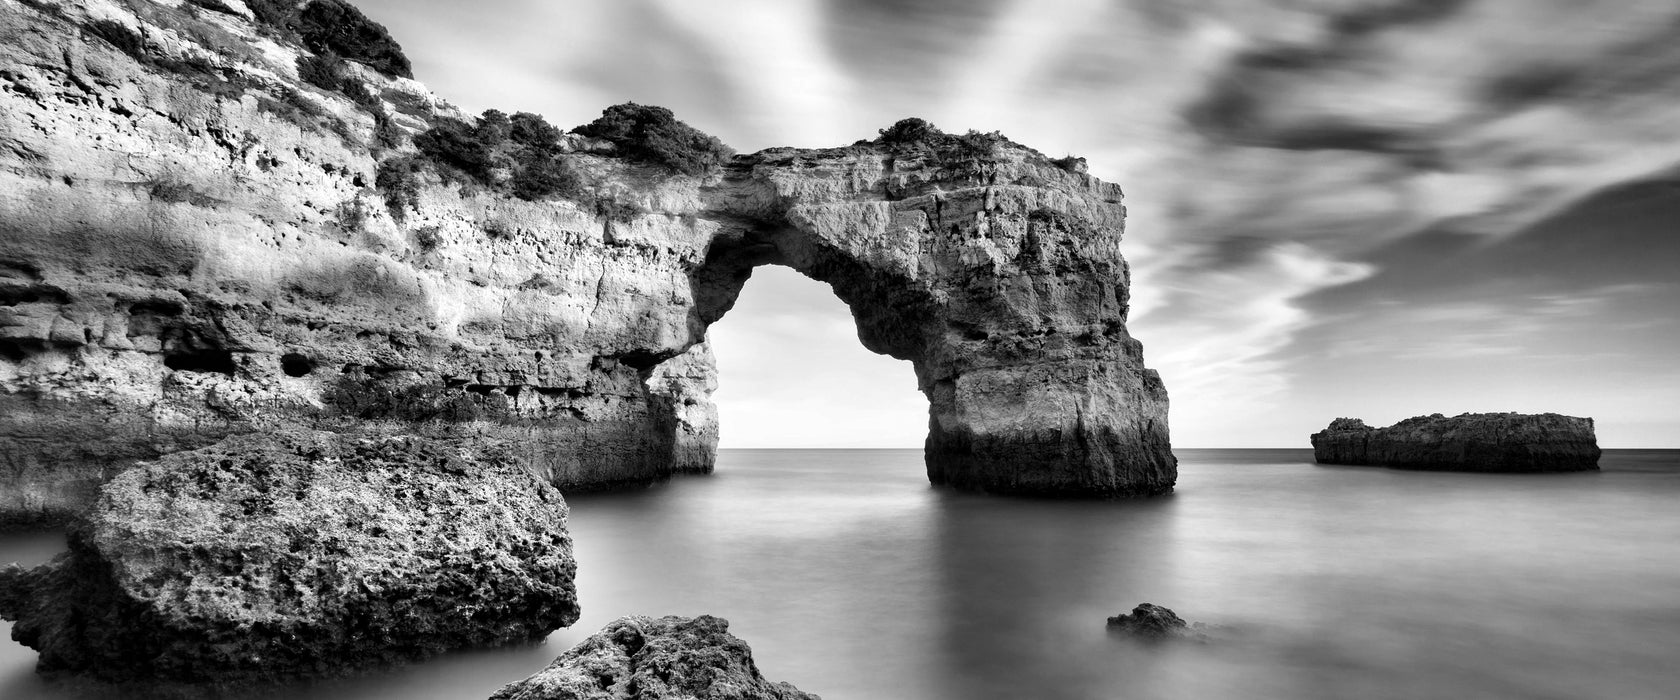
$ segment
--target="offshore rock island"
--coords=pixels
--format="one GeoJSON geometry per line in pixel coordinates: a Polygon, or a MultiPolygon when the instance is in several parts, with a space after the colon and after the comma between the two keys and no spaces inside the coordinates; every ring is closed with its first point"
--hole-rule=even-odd
{"type": "Polygon", "coordinates": [[[852,311],[866,348],[912,362],[931,409],[925,459],[931,482],[1000,493],[1111,497],[1168,493],[1177,475],[1168,437],[1166,391],[1126,329],[1129,273],[1119,249],[1125,214],[1121,189],[1088,176],[1078,158],[1052,159],[996,134],[949,135],[913,119],[845,148],[777,149],[740,156],[659,108],[622,104],[568,133],[531,114],[463,114],[411,79],[407,60],[382,28],[342,2],[30,0],[0,10],[0,517],[0,524],[60,523],[86,510],[107,480],[129,466],[238,435],[285,429],[418,434],[463,445],[508,444],[516,462],[562,490],[611,488],[712,469],[716,446],[715,369],[705,338],[757,265],[782,264],[829,284],[852,311]]]}
{"type": "Polygon", "coordinates": [[[1324,430],[1311,436],[1316,462],[1329,464],[1372,465],[1421,470],[1492,472],[1552,472],[1596,470],[1601,451],[1598,447],[1592,419],[1554,414],[1469,413],[1448,417],[1438,414],[1409,418],[1386,428],[1371,428],[1358,419],[1337,418],[1324,430]]]}

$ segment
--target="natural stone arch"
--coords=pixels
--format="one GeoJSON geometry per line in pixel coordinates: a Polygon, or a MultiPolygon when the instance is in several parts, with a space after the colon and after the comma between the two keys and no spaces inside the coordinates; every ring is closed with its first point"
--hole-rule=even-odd
{"type": "Polygon", "coordinates": [[[1118,249],[1125,214],[1120,188],[1057,166],[1026,148],[1000,146],[985,161],[952,162],[929,149],[771,150],[733,163],[707,214],[723,224],[692,276],[695,303],[689,321],[695,339],[729,310],[756,265],[783,264],[828,285],[853,312],[861,342],[871,351],[910,361],[931,408],[925,458],[932,483],[1003,493],[1096,496],[1152,495],[1170,491],[1177,477],[1166,425],[1167,396],[1157,373],[1142,366],[1141,344],[1126,333],[1128,268],[1118,249]]]}

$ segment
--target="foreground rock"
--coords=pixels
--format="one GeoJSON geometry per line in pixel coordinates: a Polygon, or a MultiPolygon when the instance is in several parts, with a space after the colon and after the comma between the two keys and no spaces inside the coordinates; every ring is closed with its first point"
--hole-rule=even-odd
{"type": "Polygon", "coordinates": [[[522,681],[503,687],[491,700],[684,700],[694,698],[741,700],[818,700],[818,696],[800,691],[789,683],[768,681],[759,673],[747,644],[727,632],[727,620],[705,615],[696,618],[632,616],[621,618],[560,656],[546,669],[522,681]]]}
{"type": "MultiPolygon", "coordinates": [[[[995,492],[1109,496],[1164,494],[1175,484],[1164,387],[1127,330],[1129,270],[1120,250],[1126,212],[1121,188],[997,135],[954,136],[907,128],[841,149],[772,149],[678,172],[642,161],[610,141],[542,126],[511,135],[508,115],[465,115],[389,65],[350,51],[336,64],[245,11],[256,4],[133,0],[29,0],[0,11],[0,18],[0,280],[0,525],[65,521],[90,504],[102,482],[129,465],[285,420],[332,429],[373,422],[454,440],[511,442],[524,465],[566,491],[643,484],[680,472],[709,472],[716,452],[715,367],[703,341],[757,265],[781,264],[828,283],[852,309],[865,347],[912,362],[930,408],[927,472],[933,482],[995,492]]],[[[264,2],[258,15],[340,2],[312,0],[308,4],[264,2]]]]}
{"type": "Polygon", "coordinates": [[[1367,465],[1426,470],[1488,472],[1549,472],[1595,470],[1601,453],[1596,441],[1593,419],[1552,414],[1468,413],[1449,418],[1439,414],[1409,418],[1386,428],[1371,428],[1358,419],[1338,418],[1324,430],[1311,436],[1317,463],[1367,465]]]}
{"type": "Polygon", "coordinates": [[[443,650],[536,640],[578,619],[566,505],[557,491],[504,457],[483,455],[417,437],[356,438],[296,431],[271,436],[242,436],[134,468],[108,483],[86,526],[72,534],[69,552],[29,572],[13,566],[0,573],[0,617],[15,621],[13,637],[38,651],[40,672],[69,671],[105,680],[254,681],[343,672],[358,667],[419,658],[443,650]]]}
{"type": "Polygon", "coordinates": [[[1131,613],[1108,618],[1107,624],[1110,631],[1129,635],[1146,640],[1159,640],[1179,638],[1200,641],[1205,641],[1206,635],[1199,629],[1200,625],[1191,625],[1167,608],[1147,603],[1142,603],[1135,607],[1131,613]]]}

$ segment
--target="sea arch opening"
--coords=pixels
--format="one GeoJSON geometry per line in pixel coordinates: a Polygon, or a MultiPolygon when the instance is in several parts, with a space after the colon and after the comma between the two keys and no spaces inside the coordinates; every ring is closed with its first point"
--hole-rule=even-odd
{"type": "Polygon", "coordinates": [[[717,361],[719,384],[713,398],[719,408],[719,448],[921,448],[926,437],[928,403],[918,389],[912,364],[862,348],[853,314],[828,285],[780,264],[756,266],[728,315],[709,327],[707,337],[717,361]]]}

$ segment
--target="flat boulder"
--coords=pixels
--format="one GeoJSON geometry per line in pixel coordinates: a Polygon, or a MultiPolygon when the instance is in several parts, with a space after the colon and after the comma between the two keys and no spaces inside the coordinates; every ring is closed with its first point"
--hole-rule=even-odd
{"type": "Polygon", "coordinates": [[[1311,437],[1317,463],[1367,465],[1426,470],[1486,472],[1550,472],[1596,470],[1601,451],[1597,444],[1592,419],[1555,414],[1467,413],[1452,417],[1437,414],[1410,418],[1385,428],[1373,428],[1356,419],[1339,418],[1311,437]]]}
{"type": "Polygon", "coordinates": [[[557,658],[551,665],[535,675],[502,688],[490,700],[676,700],[680,699],[779,700],[819,700],[818,696],[803,692],[788,683],[767,681],[755,665],[749,645],[727,632],[727,620],[704,615],[695,618],[630,616],[618,619],[557,658]]]}
{"type": "Polygon", "coordinates": [[[405,436],[354,437],[308,430],[231,437],[204,449],[174,454],[127,470],[106,485],[87,521],[70,534],[70,551],[31,571],[12,566],[0,571],[0,617],[14,621],[13,638],[38,651],[41,673],[69,672],[106,681],[225,683],[339,674],[359,668],[418,659],[444,650],[536,641],[578,619],[571,540],[566,528],[567,507],[559,492],[493,448],[469,450],[441,441],[405,436]]]}

